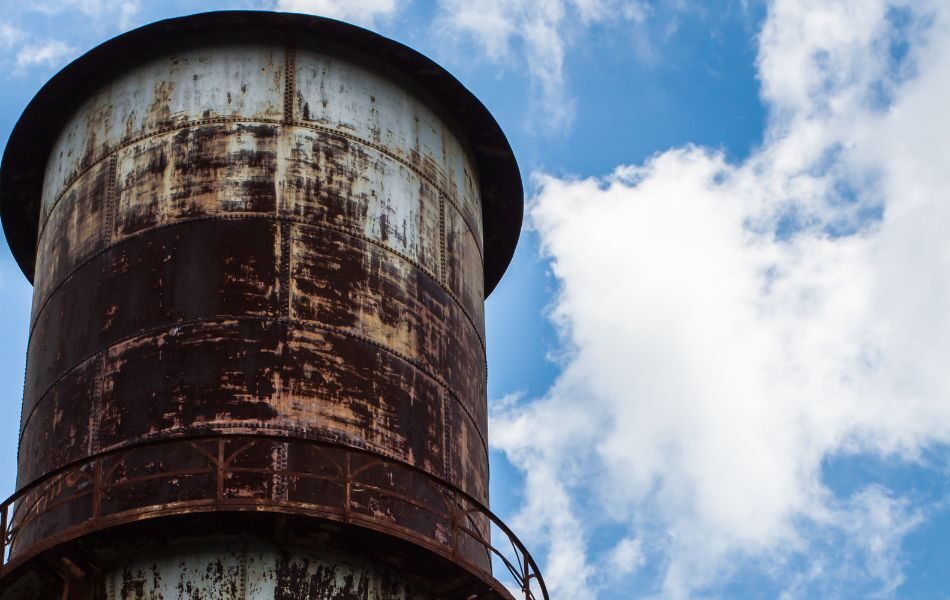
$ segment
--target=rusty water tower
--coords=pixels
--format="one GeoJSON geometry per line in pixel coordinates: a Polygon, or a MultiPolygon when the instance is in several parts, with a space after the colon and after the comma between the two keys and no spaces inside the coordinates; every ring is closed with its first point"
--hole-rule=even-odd
{"type": "Polygon", "coordinates": [[[10,137],[0,170],[0,210],[7,241],[34,291],[18,459],[17,491],[3,506],[0,598],[45,600],[474,599],[547,598],[541,576],[526,549],[489,510],[483,300],[504,273],[519,236],[523,199],[518,167],[503,132],[481,103],[446,71],[413,50],[360,28],[310,15],[220,11],[164,21],[118,36],[87,53],[57,74],[30,103],[10,137]]]}

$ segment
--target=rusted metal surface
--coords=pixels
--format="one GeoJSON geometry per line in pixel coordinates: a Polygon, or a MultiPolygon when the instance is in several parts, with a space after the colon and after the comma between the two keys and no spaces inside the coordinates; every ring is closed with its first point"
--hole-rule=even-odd
{"type": "MultiPolygon", "coordinates": [[[[497,251],[498,219],[497,182],[479,170],[492,163],[459,115],[381,61],[274,26],[252,37],[238,31],[183,38],[179,47],[159,47],[88,93],[51,143],[36,216],[35,285],[20,438],[16,508],[6,522],[5,554],[16,565],[66,540],[128,521],[204,511],[277,511],[352,522],[405,539],[455,561],[494,587],[488,503],[487,414],[483,300],[508,247],[497,251]]],[[[520,559],[502,563],[527,585],[541,577],[520,559]]],[[[10,223],[8,204],[28,187],[1,190],[5,228],[10,223]]],[[[10,172],[6,157],[0,181],[10,172]]]]}
{"type": "Polygon", "coordinates": [[[36,288],[23,421],[20,485],[89,454],[155,438],[206,431],[266,431],[343,443],[400,458],[485,501],[487,490],[486,418],[480,241],[459,208],[473,205],[476,189],[453,183],[474,180],[465,152],[443,123],[402,88],[338,57],[299,52],[292,66],[274,63],[287,49],[224,46],[159,58],[129,73],[88,102],[65,129],[49,163],[35,279],[36,288]],[[293,111],[286,123],[265,122],[280,109],[293,111]],[[315,114],[307,106],[335,106],[336,115],[315,114]],[[222,115],[228,99],[248,114],[222,115]],[[385,137],[417,149],[410,152],[380,142],[385,137]],[[287,85],[288,67],[308,74],[287,85]],[[365,109],[354,98],[386,110],[365,109]],[[297,110],[312,118],[297,123],[297,110]]]}

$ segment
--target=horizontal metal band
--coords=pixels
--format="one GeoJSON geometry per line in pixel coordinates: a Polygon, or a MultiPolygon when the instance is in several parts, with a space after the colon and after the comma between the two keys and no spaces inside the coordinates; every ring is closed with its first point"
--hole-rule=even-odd
{"type": "Polygon", "coordinates": [[[83,268],[104,254],[124,244],[156,231],[196,222],[212,220],[232,221],[246,219],[254,219],[293,224],[299,226],[336,232],[348,236],[359,239],[395,256],[428,276],[432,283],[439,286],[447,295],[453,299],[478,338],[480,347],[487,360],[486,345],[481,331],[462,299],[443,281],[412,258],[368,236],[343,228],[324,223],[314,223],[298,217],[258,213],[228,213],[223,215],[213,215],[187,218],[143,229],[131,235],[121,238],[90,255],[77,264],[48,291],[33,316],[28,340],[32,339],[35,328],[52,297],[75,276],[83,268]]]}
{"type": "Polygon", "coordinates": [[[42,239],[51,216],[74,185],[95,168],[105,161],[111,160],[117,153],[144,141],[180,131],[211,125],[228,124],[273,125],[280,129],[297,127],[322,133],[335,138],[352,142],[371,148],[408,168],[420,178],[433,186],[449,205],[453,207],[461,217],[474,241],[481,265],[484,265],[483,241],[470,221],[455,194],[448,193],[447,188],[413,164],[384,146],[345,132],[306,121],[299,120],[284,122],[278,119],[245,118],[237,117],[215,117],[190,121],[176,126],[159,129],[149,133],[140,135],[105,150],[95,158],[80,166],[80,170],[66,181],[48,211],[42,211],[37,238],[38,241],[42,239]]]}
{"type": "MultiPolygon", "coordinates": [[[[60,443],[50,448],[45,440],[25,436],[35,415],[39,413],[42,405],[50,400],[52,392],[64,384],[69,405],[76,408],[81,413],[74,418],[93,419],[96,424],[95,431],[102,432],[101,414],[91,414],[75,401],[75,393],[94,384],[101,387],[103,377],[97,370],[103,365],[109,366],[111,360],[102,358],[113,349],[122,346],[155,348],[153,341],[160,336],[167,338],[171,336],[185,337],[183,341],[193,345],[189,332],[196,327],[205,327],[220,324],[234,328],[243,323],[252,326],[260,325],[269,327],[288,326],[290,334],[308,335],[308,331],[322,331],[341,340],[352,340],[383,351],[394,359],[404,363],[437,386],[445,395],[452,406],[457,407],[461,418],[468,422],[478,441],[479,452],[473,458],[483,462],[485,481],[488,477],[488,448],[482,425],[465,404],[440,378],[410,360],[374,342],[325,325],[298,323],[285,320],[260,317],[223,316],[214,318],[179,323],[150,331],[143,331],[134,336],[117,341],[111,346],[85,358],[61,376],[39,397],[25,417],[21,433],[21,454],[26,443],[38,444],[47,449],[42,456],[53,462],[71,462],[76,457],[68,457],[70,453],[91,455],[95,453],[88,450],[88,444],[94,443],[96,448],[102,440],[76,440],[80,445],[72,449],[60,443]],[[76,381],[65,381],[74,375],[80,378],[76,381]],[[87,381],[83,385],[78,381],[87,381]]],[[[334,437],[332,432],[301,421],[294,427],[287,425],[292,413],[273,413],[267,401],[256,401],[251,404],[236,400],[221,406],[219,410],[227,410],[232,403],[251,411],[246,418],[236,417],[214,421],[204,420],[194,424],[158,427],[158,423],[151,420],[152,426],[148,435],[133,432],[130,424],[123,424],[125,434],[111,434],[115,441],[106,446],[122,445],[130,439],[156,437],[180,431],[200,430],[204,427],[217,428],[243,428],[249,431],[258,430],[278,429],[298,436],[319,439],[328,439],[334,437]],[[254,418],[253,425],[245,419],[254,418]],[[268,425],[267,419],[273,419],[274,423],[268,425]]],[[[438,442],[439,457],[442,462],[437,469],[447,479],[456,478],[460,484],[465,473],[457,472],[458,467],[454,464],[468,455],[469,449],[458,446],[454,438],[463,432],[450,427],[450,423],[442,422],[440,436],[448,436],[430,442],[438,442]]],[[[377,453],[385,451],[386,445],[377,443],[370,445],[360,443],[356,437],[336,437],[334,441],[356,447],[362,447],[377,453]]],[[[129,366],[138,364],[157,372],[158,368],[153,361],[141,362],[148,357],[144,356],[121,367],[124,372],[129,370],[129,366]]],[[[300,400],[315,400],[331,407],[341,400],[315,396],[302,395],[300,400]]],[[[157,419],[157,415],[149,418],[153,407],[142,405],[140,418],[157,419]]],[[[415,402],[422,404],[425,398],[421,388],[413,392],[419,395],[415,402]]],[[[316,418],[322,413],[315,409],[308,409],[309,418],[316,418]]],[[[426,438],[417,432],[412,441],[419,444],[426,438]]],[[[402,389],[395,379],[388,384],[394,391],[402,389]]],[[[240,390],[236,392],[223,392],[227,395],[235,393],[242,397],[247,395],[248,391],[240,390]]],[[[47,468],[38,473],[25,476],[30,479],[43,476],[47,468]]],[[[276,370],[292,357],[286,357],[281,363],[271,362],[276,370]]],[[[45,427],[41,430],[47,435],[55,435],[55,430],[45,427]]],[[[32,447],[25,456],[38,460],[32,447]]],[[[90,397],[88,403],[89,410],[93,410],[94,398],[90,397]]],[[[385,428],[377,431],[377,435],[387,434],[389,430],[385,428]]],[[[220,333],[213,331],[208,334],[221,335],[229,332],[222,329],[220,333]]],[[[210,378],[217,375],[202,367],[210,378]]],[[[22,464],[19,472],[22,477],[26,473],[22,464]]],[[[232,351],[241,352],[242,346],[235,346],[232,351]]],[[[220,384],[215,381],[208,385],[217,388],[220,384]]],[[[101,413],[105,407],[100,406],[96,409],[101,413]]],[[[388,427],[394,427],[400,423],[396,421],[388,427]]],[[[366,430],[365,434],[368,438],[372,430],[366,430]]],[[[254,374],[242,374],[241,377],[250,377],[254,374]]],[[[421,454],[415,458],[420,461],[424,458],[421,454]]],[[[411,423],[405,422],[401,427],[408,427],[411,423]]],[[[328,360],[329,354],[324,354],[323,360],[328,360]]],[[[389,400],[394,403],[399,399],[395,397],[389,400]]],[[[192,402],[201,400],[199,395],[192,402]]],[[[470,465],[469,469],[480,469],[470,465]]],[[[380,392],[384,389],[380,383],[380,392]]],[[[193,413],[196,409],[187,409],[193,413]]],[[[377,374],[381,381],[386,381],[377,374]]],[[[418,409],[425,409],[423,404],[418,409]]],[[[424,425],[420,421],[417,426],[424,425]]]]}

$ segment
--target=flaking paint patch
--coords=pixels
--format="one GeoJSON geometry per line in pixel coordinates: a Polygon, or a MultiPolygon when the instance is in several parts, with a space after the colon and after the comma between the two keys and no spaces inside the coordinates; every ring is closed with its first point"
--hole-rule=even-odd
{"type": "Polygon", "coordinates": [[[414,582],[388,568],[351,556],[325,551],[292,547],[281,549],[267,544],[220,541],[196,547],[183,547],[129,559],[125,564],[106,573],[107,587],[114,586],[118,600],[423,600],[434,597],[414,582]]]}

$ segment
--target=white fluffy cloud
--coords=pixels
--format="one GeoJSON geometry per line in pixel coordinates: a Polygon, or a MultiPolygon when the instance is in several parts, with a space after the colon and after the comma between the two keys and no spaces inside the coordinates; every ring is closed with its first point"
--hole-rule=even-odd
{"type": "Polygon", "coordinates": [[[565,179],[537,173],[531,216],[561,288],[552,311],[568,350],[560,377],[543,398],[495,404],[491,442],[525,473],[526,501],[515,524],[545,549],[546,576],[558,599],[593,598],[617,561],[658,570],[660,596],[679,599],[717,592],[737,570],[753,568],[795,599],[840,585],[869,585],[887,595],[901,583],[899,545],[903,535],[922,519],[922,510],[878,485],[838,498],[822,482],[822,460],[846,452],[913,459],[929,445],[950,443],[950,308],[950,149],[946,106],[950,106],[950,9],[944,2],[773,0],[759,38],[759,77],[771,117],[763,146],[740,164],[731,164],[717,151],[696,147],[678,148],[599,178],[565,179]],[[594,555],[589,530],[600,521],[633,532],[604,555],[594,555]]]}
{"type": "Polygon", "coordinates": [[[276,0],[276,10],[291,12],[308,13],[347,21],[367,26],[373,26],[378,19],[392,17],[399,7],[400,0],[276,0]]]}
{"type": "Polygon", "coordinates": [[[536,104],[539,110],[534,125],[548,131],[557,131],[570,127],[575,112],[574,101],[568,91],[564,63],[565,54],[570,46],[572,25],[579,23],[586,26],[596,23],[627,22],[638,23],[644,20],[647,11],[638,0],[440,0],[439,27],[453,35],[474,40],[492,60],[501,63],[523,63],[529,74],[536,104]]]}

